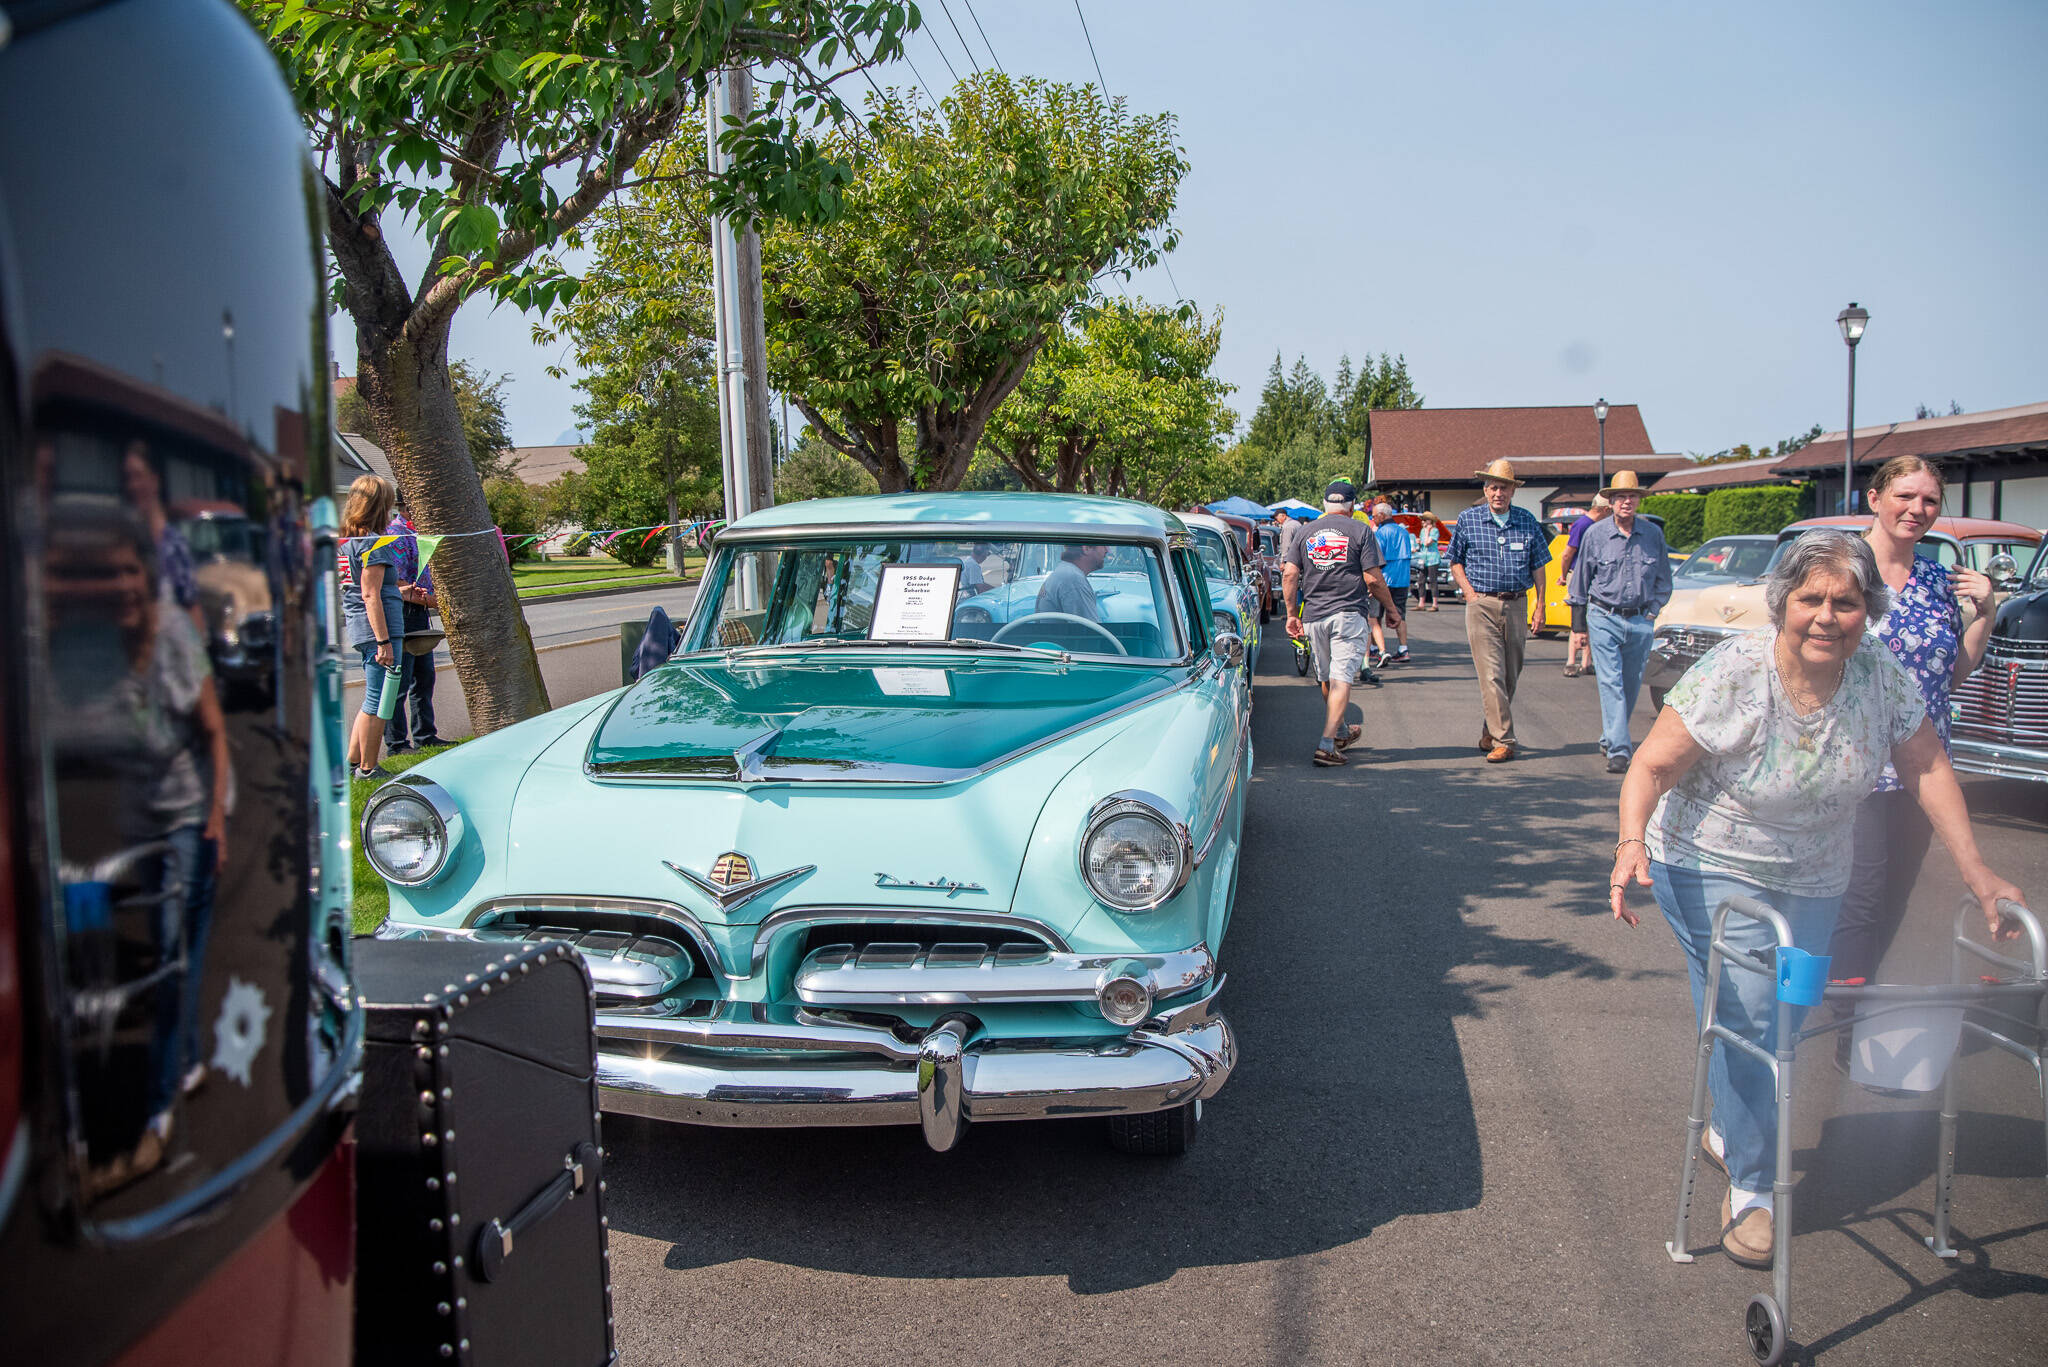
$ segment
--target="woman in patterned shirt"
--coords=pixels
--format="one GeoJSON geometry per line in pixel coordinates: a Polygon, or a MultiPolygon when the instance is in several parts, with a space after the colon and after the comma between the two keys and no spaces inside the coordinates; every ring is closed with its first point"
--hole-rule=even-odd
{"type": "MultiPolygon", "coordinates": [[[[1993,615],[1993,586],[1987,576],[1967,568],[1944,570],[1935,560],[1917,555],[1917,547],[1941,512],[1945,481],[1937,466],[1919,456],[1901,455],[1886,461],[1872,481],[1868,495],[1875,522],[1865,534],[1891,598],[1889,610],[1873,620],[1867,631],[1890,650],[1916,682],[1944,751],[1950,746],[1951,690],[1979,667],[1987,647],[1993,615]],[[1971,603],[1975,617],[1965,629],[1958,599],[1971,603]]],[[[1887,764],[1855,815],[1853,868],[1830,945],[1832,977],[1872,980],[1899,927],[1930,842],[1931,828],[1925,815],[1904,789],[1893,766],[1887,764]]],[[[1846,1069],[1850,1036],[1838,1035],[1837,1062],[1846,1069]]]]}
{"type": "MultiPolygon", "coordinates": [[[[1869,543],[1845,532],[1821,530],[1802,536],[1773,566],[1765,590],[1773,629],[1740,634],[1714,648],[1675,685],[1624,779],[1609,901],[1615,916],[1633,927],[1639,918],[1625,903],[1629,885],[1651,887],[1686,956],[1696,1012],[1702,1008],[1715,911],[1726,898],[1743,895],[1771,907],[1786,919],[1796,947],[1817,954],[1828,943],[1850,874],[1854,816],[1888,762],[1941,836],[1997,939],[2016,935],[1996,910],[1999,899],[2024,902],[2021,892],[1987,868],[1975,844],[1962,794],[1917,686],[1888,648],[1865,634],[1867,620],[1884,618],[1890,599],[1869,543]]],[[[1739,1264],[1767,1268],[1773,1255],[1776,1095],[1769,1068],[1746,1052],[1725,1047],[1715,1051],[1709,1081],[1714,1110],[1704,1140],[1708,1158],[1729,1175],[1721,1246],[1739,1264]]],[[[1748,972],[1723,972],[1715,1010],[1720,1023],[1768,1051],[1775,1051],[1775,982],[1748,972]]],[[[1764,922],[1735,917],[1723,935],[1735,953],[1770,951],[1777,939],[1764,922]]]]}

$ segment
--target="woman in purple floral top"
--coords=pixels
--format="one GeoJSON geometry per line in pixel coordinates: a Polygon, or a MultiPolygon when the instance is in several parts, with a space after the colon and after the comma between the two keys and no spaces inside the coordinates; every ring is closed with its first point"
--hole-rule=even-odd
{"type": "MultiPolygon", "coordinates": [[[[1875,518],[1866,536],[1892,597],[1890,609],[1867,630],[1890,649],[1919,687],[1931,722],[1946,751],[1950,736],[1952,687],[1976,671],[1989,641],[1994,589],[1987,577],[1966,567],[1949,570],[1915,551],[1940,514],[1945,482],[1937,466],[1917,456],[1898,456],[1884,463],[1873,479],[1867,496],[1875,518]],[[1975,617],[1965,628],[1959,600],[1971,603],[1975,617]]],[[[1900,925],[1930,842],[1931,828],[1922,810],[1903,789],[1892,765],[1886,764],[1873,792],[1860,804],[1854,827],[1854,863],[1830,946],[1833,978],[1873,980],[1900,925]]]]}

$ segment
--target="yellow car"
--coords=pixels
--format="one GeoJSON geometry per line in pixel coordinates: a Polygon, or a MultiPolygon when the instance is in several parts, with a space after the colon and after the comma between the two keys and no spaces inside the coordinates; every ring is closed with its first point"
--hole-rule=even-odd
{"type": "MultiPolygon", "coordinates": [[[[1561,576],[1564,554],[1569,542],[1569,530],[1584,510],[1569,509],[1544,519],[1544,526],[1553,533],[1550,545],[1550,560],[1544,568],[1544,616],[1540,623],[1537,619],[1533,594],[1528,607],[1531,627],[1539,634],[1570,630],[1572,617],[1561,576]]],[[[1662,529],[1663,519],[1655,514],[1639,513],[1640,517],[1662,529]]],[[[1686,553],[1668,552],[1674,565],[1685,561],[1686,553]]]]}

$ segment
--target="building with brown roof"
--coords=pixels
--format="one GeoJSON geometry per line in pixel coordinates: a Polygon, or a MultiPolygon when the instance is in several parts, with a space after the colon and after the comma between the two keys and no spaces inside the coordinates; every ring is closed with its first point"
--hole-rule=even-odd
{"type": "MultiPolygon", "coordinates": [[[[1866,488],[1869,474],[1892,456],[1911,453],[1943,464],[1950,482],[1946,510],[1952,514],[1997,518],[2048,528],[2048,402],[1980,412],[1867,426],[1855,430],[1855,460],[1858,490],[1866,488]]],[[[1779,476],[1812,480],[1819,485],[1817,508],[1840,511],[1846,438],[1842,431],[1826,434],[1775,463],[1779,476]]]]}
{"type": "Polygon", "coordinates": [[[1663,475],[1655,481],[1651,491],[1655,493],[1706,492],[1719,488],[1774,485],[1787,482],[1791,477],[1779,474],[1778,467],[1784,458],[1773,454],[1749,459],[1701,464],[1688,463],[1663,475]]]}
{"type": "MultiPolygon", "coordinates": [[[[1482,482],[1476,474],[1494,460],[1507,457],[1525,483],[1514,499],[1540,517],[1560,502],[1587,502],[1599,486],[1601,431],[1590,405],[1538,407],[1378,410],[1370,414],[1371,453],[1367,481],[1392,498],[1449,518],[1478,498],[1482,482]]],[[[1647,478],[1689,464],[1684,456],[1655,453],[1637,405],[1611,404],[1606,425],[1606,471],[1630,469],[1647,478]]]]}
{"type": "Polygon", "coordinates": [[[570,445],[548,445],[507,448],[502,454],[508,458],[515,477],[528,485],[545,486],[570,473],[583,474],[587,468],[580,456],[583,444],[570,445]]]}

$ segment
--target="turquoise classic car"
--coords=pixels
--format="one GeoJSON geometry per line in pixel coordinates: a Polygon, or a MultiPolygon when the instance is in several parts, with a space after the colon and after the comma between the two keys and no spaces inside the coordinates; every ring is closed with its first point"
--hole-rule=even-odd
{"type": "Polygon", "coordinates": [[[1246,658],[1243,668],[1244,682],[1249,689],[1261,634],[1261,601],[1257,568],[1245,559],[1237,530],[1222,518],[1196,511],[1180,515],[1193,538],[1209,593],[1215,631],[1238,634],[1246,644],[1246,658]]]}
{"type": "Polygon", "coordinates": [[[677,652],[628,688],[573,704],[438,755],[375,792],[359,833],[392,898],[384,936],[574,943],[595,980],[601,1104],[610,1111],[729,1127],[919,1124],[933,1149],[950,1149],[970,1122],[1057,1117],[1105,1117],[1111,1143],[1132,1152],[1180,1153],[1236,1061],[1233,1031],[1216,1009],[1251,762],[1242,640],[1218,630],[1194,540],[1175,515],[1121,500],[1028,493],[844,498],[784,506],[743,518],[722,534],[677,652]]]}

